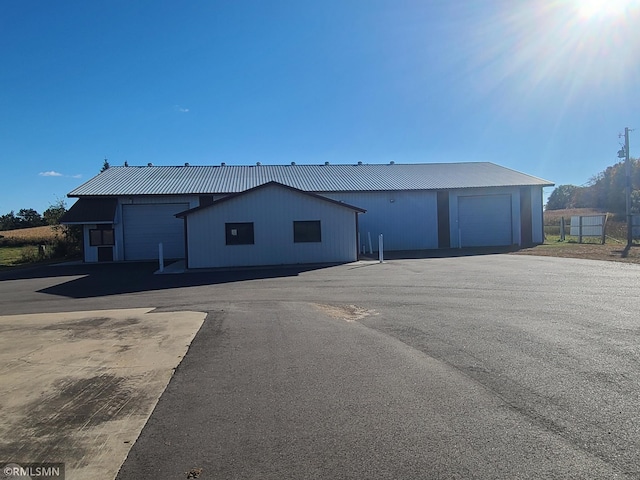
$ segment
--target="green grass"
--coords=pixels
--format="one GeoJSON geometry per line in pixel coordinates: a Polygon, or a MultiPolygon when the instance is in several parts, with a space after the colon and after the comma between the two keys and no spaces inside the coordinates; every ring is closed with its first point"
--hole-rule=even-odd
{"type": "Polygon", "coordinates": [[[38,252],[38,248],[34,246],[23,246],[19,247],[0,247],[0,267],[6,267],[18,265],[23,263],[27,263],[30,259],[37,258],[38,252]]]}

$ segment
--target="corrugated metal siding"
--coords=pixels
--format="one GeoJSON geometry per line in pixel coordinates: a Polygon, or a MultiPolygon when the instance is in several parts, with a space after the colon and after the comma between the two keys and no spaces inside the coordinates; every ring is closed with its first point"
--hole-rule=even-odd
{"type": "Polygon", "coordinates": [[[463,163],[371,165],[283,165],[239,166],[180,166],[112,167],[86,182],[68,194],[72,197],[79,196],[166,195],[236,193],[273,181],[309,192],[327,192],[421,190],[537,185],[554,185],[550,182],[487,162],[463,163]]]}
{"type": "Polygon", "coordinates": [[[410,250],[433,249],[438,248],[437,215],[437,193],[433,191],[398,191],[394,192],[366,192],[322,193],[327,197],[366,209],[367,213],[359,216],[360,243],[365,245],[368,251],[368,235],[371,235],[374,250],[377,250],[378,234],[384,234],[384,248],[388,250],[410,250]]]}
{"type": "Polygon", "coordinates": [[[193,212],[187,217],[188,233],[188,259],[190,268],[267,265],[334,262],[349,262],[357,259],[355,211],[274,185],[237,197],[226,202],[193,212]],[[321,220],[322,243],[293,243],[293,220],[321,220]],[[254,245],[226,245],[225,223],[254,222],[254,245]]]}

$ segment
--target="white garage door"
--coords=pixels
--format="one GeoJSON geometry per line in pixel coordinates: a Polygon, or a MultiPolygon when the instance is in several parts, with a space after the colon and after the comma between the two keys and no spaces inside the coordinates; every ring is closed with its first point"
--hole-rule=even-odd
{"type": "Polygon", "coordinates": [[[512,244],[511,199],[511,195],[484,195],[482,196],[466,196],[458,198],[458,222],[461,246],[466,247],[491,246],[506,246],[512,244]]]}
{"type": "Polygon", "coordinates": [[[163,243],[164,258],[185,258],[185,250],[184,221],[173,216],[177,213],[188,210],[189,204],[170,204],[123,205],[124,245],[124,252],[125,260],[149,260],[158,258],[158,244],[163,243]]]}

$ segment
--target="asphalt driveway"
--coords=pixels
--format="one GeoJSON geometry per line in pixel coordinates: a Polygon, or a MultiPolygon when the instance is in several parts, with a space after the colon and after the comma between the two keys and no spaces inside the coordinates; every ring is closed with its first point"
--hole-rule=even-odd
{"type": "Polygon", "coordinates": [[[118,478],[186,478],[199,472],[200,478],[640,478],[640,431],[637,420],[640,385],[640,301],[636,294],[640,285],[640,266],[565,259],[499,255],[466,257],[362,263],[325,268],[315,267],[157,276],[150,265],[51,267],[22,274],[0,275],[0,311],[4,314],[55,312],[109,308],[155,307],[157,312],[200,311],[208,316],[121,469],[118,478]]]}

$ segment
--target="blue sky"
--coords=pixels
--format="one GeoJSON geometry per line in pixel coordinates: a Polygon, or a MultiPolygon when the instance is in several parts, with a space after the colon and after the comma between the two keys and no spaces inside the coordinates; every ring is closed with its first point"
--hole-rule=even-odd
{"type": "Polygon", "coordinates": [[[66,1],[3,0],[0,4],[0,214],[29,207],[41,212],[100,171],[105,156],[112,165],[133,165],[226,164],[352,163],[489,161],[561,184],[581,184],[616,161],[624,127],[638,128],[631,135],[631,155],[640,155],[640,0],[527,1],[459,0],[186,1],[66,1]]]}

